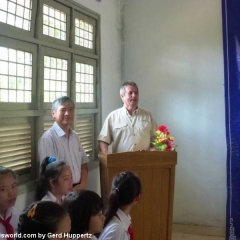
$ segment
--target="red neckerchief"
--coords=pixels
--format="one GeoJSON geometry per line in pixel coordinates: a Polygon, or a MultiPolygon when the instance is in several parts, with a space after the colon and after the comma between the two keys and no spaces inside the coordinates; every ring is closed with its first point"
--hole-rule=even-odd
{"type": "MultiPolygon", "coordinates": [[[[130,224],[130,226],[128,228],[127,232],[128,232],[130,236],[130,240],[134,240],[134,235],[133,237],[134,234],[132,226],[132,224],[130,224]]],[[[114,215],[121,221],[120,217],[116,214],[114,215]]]]}
{"type": "MultiPolygon", "coordinates": [[[[0,216],[0,224],[1,222],[4,226],[6,230],[6,233],[9,234],[14,234],[14,230],[11,224],[10,223],[11,217],[12,219],[12,214],[5,220],[3,220],[0,216]]],[[[8,237],[7,240],[14,240],[14,237],[8,237]]]]}

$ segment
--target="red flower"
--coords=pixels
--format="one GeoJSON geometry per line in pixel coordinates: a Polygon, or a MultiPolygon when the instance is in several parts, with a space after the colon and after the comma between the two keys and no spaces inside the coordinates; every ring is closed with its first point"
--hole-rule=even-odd
{"type": "Polygon", "coordinates": [[[172,141],[168,141],[168,145],[166,149],[166,151],[172,151],[173,146],[173,142],[172,141]]]}
{"type": "Polygon", "coordinates": [[[158,127],[158,130],[162,132],[168,132],[168,127],[166,125],[162,125],[158,127]]]}

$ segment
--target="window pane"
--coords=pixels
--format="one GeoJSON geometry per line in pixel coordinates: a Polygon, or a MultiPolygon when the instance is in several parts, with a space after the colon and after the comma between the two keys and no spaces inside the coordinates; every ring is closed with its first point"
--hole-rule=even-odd
{"type": "Polygon", "coordinates": [[[7,24],[12,25],[14,26],[15,22],[15,16],[11,14],[7,14],[7,24]]]}
{"type": "Polygon", "coordinates": [[[15,14],[16,10],[16,4],[11,2],[9,2],[8,5],[8,12],[13,13],[11,14],[15,14]]]}
{"type": "Polygon", "coordinates": [[[0,22],[2,22],[6,23],[7,19],[7,13],[3,11],[0,10],[0,22]]]}
{"type": "Polygon", "coordinates": [[[66,13],[62,12],[57,9],[55,9],[45,4],[43,6],[43,34],[48,36],[52,37],[66,41],[66,13]],[[60,33],[60,29],[62,30],[60,33]]]}
{"type": "Polygon", "coordinates": [[[3,53],[0,56],[0,71],[0,91],[1,93],[0,102],[31,102],[31,98],[29,98],[29,91],[31,94],[32,78],[32,53],[22,51],[3,47],[0,47],[0,51],[3,53]]]}
{"type": "Polygon", "coordinates": [[[6,0],[1,0],[0,3],[0,9],[5,10],[3,11],[7,11],[8,1],[6,0]]]}
{"type": "Polygon", "coordinates": [[[60,96],[67,95],[67,60],[48,56],[44,56],[44,102],[52,102],[56,97],[60,96]]]}
{"type": "Polygon", "coordinates": [[[30,21],[26,20],[24,20],[23,27],[24,30],[30,30],[30,21]]]}
{"type": "Polygon", "coordinates": [[[0,56],[0,60],[8,60],[8,49],[4,48],[5,47],[0,47],[0,54],[1,52],[0,56]]]}

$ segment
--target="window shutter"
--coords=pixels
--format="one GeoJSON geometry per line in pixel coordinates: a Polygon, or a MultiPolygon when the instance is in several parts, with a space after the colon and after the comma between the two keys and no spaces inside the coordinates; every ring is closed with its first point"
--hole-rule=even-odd
{"type": "Polygon", "coordinates": [[[47,129],[51,128],[54,123],[54,120],[52,119],[50,120],[44,120],[44,131],[49,130],[47,129]]]}
{"type": "Polygon", "coordinates": [[[87,155],[88,156],[92,155],[93,151],[93,124],[92,117],[86,117],[80,116],[80,118],[76,120],[76,127],[75,131],[78,133],[81,143],[81,144],[85,151],[87,155]]]}
{"type": "Polygon", "coordinates": [[[22,123],[20,124],[16,124],[6,125],[0,126],[0,165],[9,168],[16,171],[16,170],[31,169],[31,157],[32,153],[31,148],[31,127],[29,123],[22,123]]]}

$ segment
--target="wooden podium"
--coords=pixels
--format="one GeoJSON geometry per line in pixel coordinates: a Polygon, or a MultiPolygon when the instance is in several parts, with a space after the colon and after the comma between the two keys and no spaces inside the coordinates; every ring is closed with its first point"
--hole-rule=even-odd
{"type": "Polygon", "coordinates": [[[172,228],[173,202],[174,190],[175,168],[177,161],[177,152],[140,151],[138,152],[129,152],[105,155],[106,154],[99,154],[100,168],[101,190],[102,197],[104,200],[111,190],[111,184],[114,177],[117,174],[124,171],[131,171],[136,173],[140,177],[142,185],[142,193],[140,202],[134,206],[130,214],[132,218],[134,233],[134,240],[171,240],[172,228]]]}

